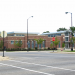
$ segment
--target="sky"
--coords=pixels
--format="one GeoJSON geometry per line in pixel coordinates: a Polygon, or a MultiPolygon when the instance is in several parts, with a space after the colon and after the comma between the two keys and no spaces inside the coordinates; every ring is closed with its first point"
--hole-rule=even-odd
{"type": "Polygon", "coordinates": [[[46,31],[52,32],[56,32],[57,30],[58,29],[63,27],[64,29],[64,27],[68,29],[71,27],[71,15],[70,13],[66,14],[64,13],[67,12],[71,12],[72,14],[72,26],[75,26],[75,20],[74,22],[75,18],[75,0],[0,0],[0,31],[4,31],[3,30],[7,32],[17,31],[20,32],[27,32],[27,18],[28,20],[28,32],[39,32],[40,34],[46,31]],[[33,18],[31,17],[32,15],[33,17],[33,18]],[[29,18],[30,17],[32,18],[29,18]]]}

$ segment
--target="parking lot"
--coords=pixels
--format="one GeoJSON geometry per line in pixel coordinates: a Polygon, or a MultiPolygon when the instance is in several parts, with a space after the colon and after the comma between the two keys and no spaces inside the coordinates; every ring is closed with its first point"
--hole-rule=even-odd
{"type": "MultiPolygon", "coordinates": [[[[5,52],[5,56],[10,56],[8,57],[12,59],[10,60],[0,61],[0,75],[75,75],[75,54],[65,54],[59,53],[61,54],[57,53],[51,53],[47,51],[42,52],[44,51],[39,52],[41,51],[33,52],[33,51],[31,52],[5,52]]],[[[2,56],[2,52],[0,52],[0,56],[2,56]]]]}

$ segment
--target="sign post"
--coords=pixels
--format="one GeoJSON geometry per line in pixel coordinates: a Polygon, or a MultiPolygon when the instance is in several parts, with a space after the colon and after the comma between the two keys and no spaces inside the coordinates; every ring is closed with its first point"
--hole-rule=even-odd
{"type": "Polygon", "coordinates": [[[6,35],[8,34],[4,31],[1,32],[1,37],[3,37],[3,57],[5,57],[4,54],[4,37],[8,36],[6,35]]]}
{"type": "MultiPolygon", "coordinates": [[[[54,44],[55,38],[54,37],[52,38],[53,44],[53,48],[54,48],[54,44]]],[[[53,50],[54,53],[54,49],[53,50]]]]}

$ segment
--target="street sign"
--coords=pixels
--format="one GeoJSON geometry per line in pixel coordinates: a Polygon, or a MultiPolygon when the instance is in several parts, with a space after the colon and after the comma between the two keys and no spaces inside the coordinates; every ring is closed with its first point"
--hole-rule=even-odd
{"type": "Polygon", "coordinates": [[[55,38],[53,36],[52,41],[55,41],[55,38]]]}
{"type": "MultiPolygon", "coordinates": [[[[7,35],[7,34],[4,30],[4,37],[8,36],[7,35]]],[[[3,37],[3,30],[1,33],[1,37],[3,37]]]]}

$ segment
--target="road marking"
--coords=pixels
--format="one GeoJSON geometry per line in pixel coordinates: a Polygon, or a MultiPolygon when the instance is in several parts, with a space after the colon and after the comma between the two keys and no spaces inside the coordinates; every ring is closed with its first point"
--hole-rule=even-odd
{"type": "Polygon", "coordinates": [[[47,75],[53,75],[55,74],[51,74],[39,71],[29,69],[25,68],[19,67],[13,65],[3,64],[5,63],[0,63],[2,65],[4,65],[16,68],[29,71],[39,73],[47,75]]]}
{"type": "Polygon", "coordinates": [[[33,63],[25,62],[13,60],[9,60],[7,61],[12,61],[22,63],[35,65],[46,67],[48,67],[58,69],[66,70],[71,71],[75,71],[75,70],[62,68],[58,67],[50,66],[44,65],[33,63]]]}

